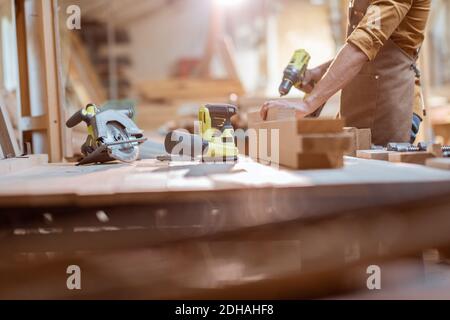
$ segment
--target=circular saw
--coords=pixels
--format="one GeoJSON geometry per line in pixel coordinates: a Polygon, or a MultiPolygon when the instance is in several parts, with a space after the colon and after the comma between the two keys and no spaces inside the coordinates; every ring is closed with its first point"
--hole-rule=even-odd
{"type": "Polygon", "coordinates": [[[82,165],[94,163],[103,163],[112,161],[131,162],[136,161],[139,156],[139,145],[147,140],[143,135],[143,131],[139,129],[132,120],[134,113],[131,108],[120,110],[115,110],[111,109],[103,110],[98,108],[93,104],[89,104],[83,109],[74,114],[66,123],[67,127],[72,128],[82,122],[86,122],[88,129],[88,136],[81,149],[84,157],[77,165],[82,165]]]}

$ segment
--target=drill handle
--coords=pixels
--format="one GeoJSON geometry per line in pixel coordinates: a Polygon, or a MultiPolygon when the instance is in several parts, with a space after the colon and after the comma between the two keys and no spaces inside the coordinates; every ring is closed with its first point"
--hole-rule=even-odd
{"type": "Polygon", "coordinates": [[[74,114],[68,121],[67,119],[66,125],[68,128],[72,128],[84,121],[84,122],[88,123],[89,119],[89,117],[83,114],[83,110],[80,110],[74,114]]]}

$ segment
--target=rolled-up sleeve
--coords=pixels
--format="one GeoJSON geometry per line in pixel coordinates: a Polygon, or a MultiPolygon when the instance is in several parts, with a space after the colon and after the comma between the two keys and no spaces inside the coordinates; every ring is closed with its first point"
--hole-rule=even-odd
{"type": "Polygon", "coordinates": [[[391,36],[398,27],[408,13],[412,6],[413,0],[373,0],[361,21],[348,38],[347,42],[355,46],[365,53],[370,60],[374,59],[381,48],[391,36]]]}

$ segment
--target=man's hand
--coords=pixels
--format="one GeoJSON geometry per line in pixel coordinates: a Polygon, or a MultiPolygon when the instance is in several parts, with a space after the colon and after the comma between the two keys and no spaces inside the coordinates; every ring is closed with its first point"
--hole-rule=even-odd
{"type": "Polygon", "coordinates": [[[265,102],[260,111],[261,119],[266,121],[269,109],[273,108],[290,109],[295,110],[297,119],[298,118],[302,118],[314,111],[310,109],[308,105],[303,101],[297,102],[291,102],[284,100],[276,100],[272,101],[265,102]]]}
{"type": "Polygon", "coordinates": [[[308,69],[305,73],[304,77],[298,89],[308,94],[311,93],[315,86],[315,84],[321,80],[323,76],[323,71],[321,67],[321,66],[312,69],[308,69]]]}
{"type": "Polygon", "coordinates": [[[310,69],[307,70],[301,83],[299,87],[300,90],[308,94],[311,93],[315,86],[323,77],[332,63],[333,61],[334,60],[330,60],[314,68],[310,69]]]}

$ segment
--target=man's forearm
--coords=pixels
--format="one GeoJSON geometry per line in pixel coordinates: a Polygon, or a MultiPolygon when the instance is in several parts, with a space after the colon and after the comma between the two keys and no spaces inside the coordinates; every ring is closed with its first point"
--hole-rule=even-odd
{"type": "Polygon", "coordinates": [[[332,63],[333,63],[334,59],[328,61],[327,62],[322,64],[322,65],[319,66],[320,69],[322,74],[321,73],[322,77],[321,78],[323,77],[328,70],[332,63]]]}
{"type": "Polygon", "coordinates": [[[303,80],[303,86],[307,86],[312,79],[313,83],[314,83],[311,87],[311,91],[314,86],[314,85],[320,81],[323,77],[334,60],[330,60],[308,71],[311,73],[311,78],[305,77],[307,78],[303,80]]]}
{"type": "Polygon", "coordinates": [[[322,65],[328,69],[325,74],[321,81],[320,80],[305,101],[311,113],[318,109],[320,107],[330,98],[336,93],[347,85],[360,71],[363,66],[368,60],[367,56],[362,51],[350,44],[346,44],[337,55],[335,59],[329,62],[331,65],[327,68],[326,64],[322,65]]]}

